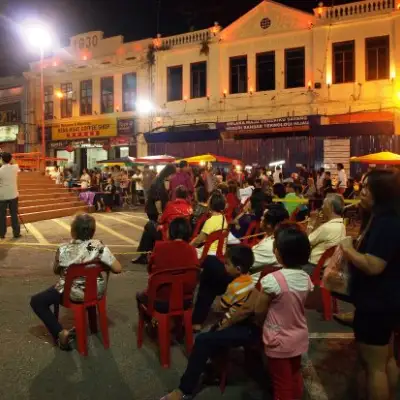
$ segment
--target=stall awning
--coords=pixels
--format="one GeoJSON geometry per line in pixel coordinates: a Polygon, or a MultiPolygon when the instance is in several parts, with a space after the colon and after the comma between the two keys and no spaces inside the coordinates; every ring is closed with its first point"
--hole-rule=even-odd
{"type": "Polygon", "coordinates": [[[371,154],[363,156],[355,157],[351,157],[350,161],[370,164],[383,165],[400,165],[400,155],[390,152],[381,152],[379,153],[371,154]]]}
{"type": "Polygon", "coordinates": [[[371,122],[351,123],[343,124],[321,125],[314,126],[311,131],[311,136],[326,136],[349,137],[353,136],[374,135],[394,135],[394,125],[393,121],[380,121],[378,122],[371,122]]]}
{"type": "Polygon", "coordinates": [[[220,139],[220,131],[216,129],[215,124],[203,124],[199,125],[188,125],[176,126],[160,128],[144,134],[145,139],[147,143],[168,143],[191,142],[215,140],[220,139]]]}

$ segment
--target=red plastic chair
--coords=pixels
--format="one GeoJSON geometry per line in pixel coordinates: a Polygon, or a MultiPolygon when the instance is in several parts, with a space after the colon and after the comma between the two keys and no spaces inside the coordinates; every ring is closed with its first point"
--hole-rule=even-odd
{"type": "Polygon", "coordinates": [[[213,232],[209,235],[208,236],[206,241],[203,247],[203,251],[199,262],[201,266],[205,259],[208,255],[211,245],[216,241],[218,241],[218,245],[216,255],[221,261],[224,261],[224,253],[225,247],[229,233],[229,231],[227,230],[221,230],[213,232]]]}
{"type": "Polygon", "coordinates": [[[311,279],[312,283],[320,288],[321,295],[323,308],[324,319],[327,321],[332,320],[333,312],[336,313],[338,312],[338,308],[337,299],[331,295],[330,291],[320,285],[322,281],[321,278],[323,269],[328,259],[332,257],[336,249],[336,245],[326,250],[321,257],[316,267],[313,272],[311,279]]]}
{"type": "MultiPolygon", "coordinates": [[[[258,234],[261,230],[260,221],[252,221],[249,226],[246,232],[245,237],[252,235],[258,234]]],[[[259,241],[260,240],[256,237],[252,237],[254,238],[249,238],[243,239],[242,243],[251,247],[258,243],[259,241]]]]}
{"type": "Polygon", "coordinates": [[[139,318],[137,337],[137,347],[141,349],[143,342],[143,333],[145,325],[145,316],[150,317],[158,322],[158,338],[160,349],[160,359],[163,368],[169,368],[170,364],[170,318],[179,317],[183,318],[183,325],[185,329],[186,349],[189,355],[193,346],[192,311],[192,306],[185,310],[184,301],[189,300],[193,303],[193,293],[189,296],[184,294],[185,285],[193,285],[194,288],[198,280],[200,269],[196,267],[191,267],[187,268],[160,271],[149,276],[148,306],[138,302],[139,318]],[[169,309],[168,313],[160,313],[155,310],[155,304],[157,297],[157,292],[161,286],[170,285],[169,309]]]}
{"type": "Polygon", "coordinates": [[[282,269],[282,267],[276,264],[268,264],[270,265],[265,265],[264,269],[262,270],[258,281],[256,285],[256,289],[259,290],[261,290],[261,280],[266,276],[281,269],[282,269]]]}
{"type": "Polygon", "coordinates": [[[198,236],[202,227],[209,218],[210,216],[211,215],[207,212],[208,213],[204,213],[198,220],[193,231],[192,237],[191,241],[192,240],[198,236]]]}
{"type": "MultiPolygon", "coordinates": [[[[100,328],[102,335],[104,348],[108,349],[110,345],[108,327],[106,308],[106,292],[102,298],[98,299],[97,286],[97,279],[100,274],[105,271],[104,267],[100,264],[96,263],[90,263],[88,264],[76,264],[69,267],[67,272],[62,303],[63,306],[72,310],[74,314],[74,318],[77,340],[77,347],[80,354],[84,356],[88,356],[87,339],[87,322],[85,313],[87,311],[91,333],[98,333],[96,307],[99,315],[100,328]],[[70,300],[70,294],[72,285],[74,280],[80,277],[85,277],[85,286],[84,299],[83,303],[75,303],[70,300]]],[[[55,314],[58,319],[59,313],[59,308],[55,308],[55,314]]]]}

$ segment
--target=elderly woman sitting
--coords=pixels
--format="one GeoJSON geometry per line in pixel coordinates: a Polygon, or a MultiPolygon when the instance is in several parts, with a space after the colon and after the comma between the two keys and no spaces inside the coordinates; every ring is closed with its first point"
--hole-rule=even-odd
{"type": "Polygon", "coordinates": [[[308,274],[312,275],[313,271],[319,260],[326,250],[339,244],[346,236],[346,230],[343,217],[344,207],[344,200],[342,196],[338,194],[328,194],[324,201],[322,209],[322,219],[318,216],[309,223],[308,230],[313,232],[309,234],[309,239],[311,246],[311,254],[309,264],[303,268],[308,274]]]}
{"type": "MultiPolygon", "coordinates": [[[[94,218],[87,214],[82,214],[77,216],[72,223],[71,228],[71,234],[72,240],[67,244],[61,245],[57,251],[54,264],[54,273],[60,276],[59,280],[55,285],[44,291],[33,296],[30,303],[33,310],[36,314],[43,322],[59,346],[60,350],[71,351],[70,340],[70,331],[63,328],[50,308],[51,305],[60,305],[62,302],[66,275],[69,267],[74,264],[83,264],[97,261],[110,268],[111,273],[120,273],[122,268],[120,263],[118,262],[109,249],[98,240],[93,239],[96,229],[96,223],[94,218]]],[[[73,302],[82,302],[84,298],[85,284],[85,280],[79,278],[74,281],[71,289],[70,298],[73,302]]],[[[106,288],[106,282],[102,276],[98,276],[97,289],[99,295],[104,295],[106,288]]]]}

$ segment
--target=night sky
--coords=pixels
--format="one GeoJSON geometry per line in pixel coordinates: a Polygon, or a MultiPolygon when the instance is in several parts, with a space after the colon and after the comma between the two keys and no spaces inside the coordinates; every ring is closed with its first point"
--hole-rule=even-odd
{"type": "MultiPolygon", "coordinates": [[[[18,22],[30,17],[35,17],[48,22],[56,32],[62,46],[68,45],[68,38],[76,34],[96,30],[104,31],[106,37],[122,34],[127,41],[155,36],[158,30],[163,36],[180,33],[193,29],[201,29],[211,26],[217,21],[224,27],[258,4],[261,0],[107,0],[0,0],[1,21],[0,28],[0,75],[13,75],[27,69],[27,61],[34,59],[34,55],[28,52],[21,39],[17,34],[14,21],[18,22]],[[159,28],[157,31],[157,17],[159,13],[159,28]]],[[[317,6],[319,0],[279,0],[284,4],[308,11],[317,6]]],[[[341,0],[335,0],[335,4],[341,4],[351,1],[341,0]]],[[[325,0],[325,5],[330,5],[333,0],[325,0]]]]}

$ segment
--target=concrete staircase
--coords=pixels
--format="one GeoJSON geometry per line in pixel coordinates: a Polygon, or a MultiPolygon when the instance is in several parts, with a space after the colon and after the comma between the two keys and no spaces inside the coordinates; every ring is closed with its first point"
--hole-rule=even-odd
{"type": "MultiPolygon", "coordinates": [[[[21,172],[19,175],[19,213],[24,223],[63,217],[73,215],[78,212],[85,212],[89,211],[89,207],[83,202],[79,200],[76,193],[70,192],[62,186],[54,184],[54,181],[38,172],[21,172]]],[[[8,224],[10,224],[10,218],[8,217],[8,224]]]]}

